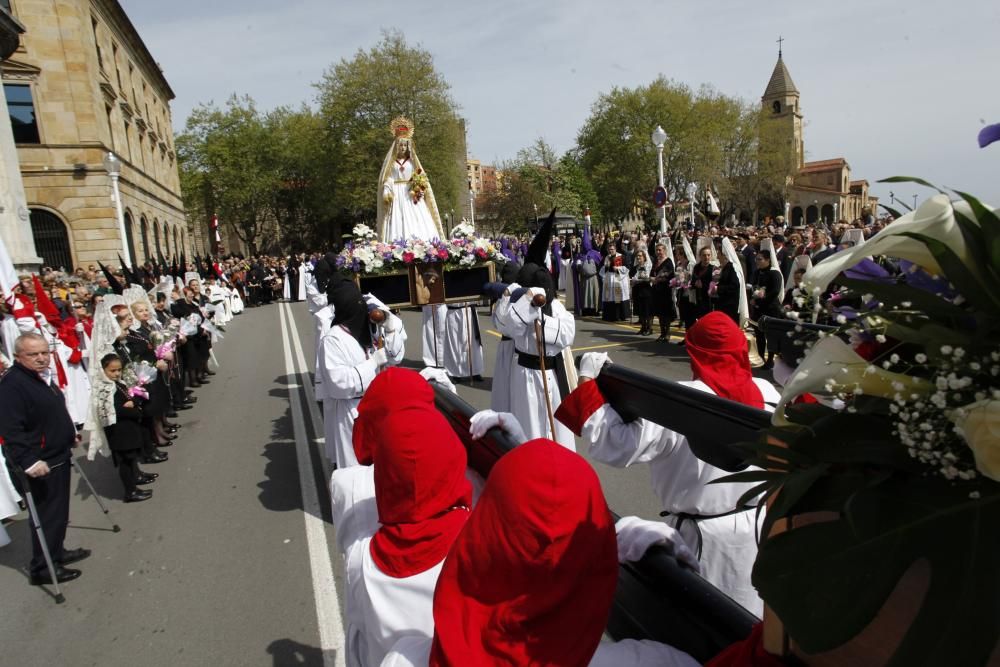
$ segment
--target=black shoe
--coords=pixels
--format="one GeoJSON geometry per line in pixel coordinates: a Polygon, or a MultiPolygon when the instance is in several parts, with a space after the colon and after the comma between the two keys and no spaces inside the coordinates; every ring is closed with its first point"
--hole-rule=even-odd
{"type": "Polygon", "coordinates": [[[192,405],[198,401],[198,397],[185,397],[187,398],[183,399],[182,404],[188,405],[192,405]]]}
{"type": "Polygon", "coordinates": [[[194,393],[192,390],[188,389],[184,391],[185,395],[185,397],[189,397],[193,395],[194,393]]]}
{"type": "Polygon", "coordinates": [[[156,477],[149,474],[145,474],[139,476],[136,481],[136,484],[143,485],[151,484],[155,481],[156,477]]]}
{"type": "Polygon", "coordinates": [[[211,383],[207,378],[205,378],[200,380],[200,384],[203,385],[207,385],[211,383]]]}
{"type": "Polygon", "coordinates": [[[60,565],[67,565],[84,560],[90,556],[92,552],[90,550],[82,548],[68,550],[64,549],[62,558],[56,562],[60,565]]]}
{"type": "MultiPolygon", "coordinates": [[[[179,437],[175,434],[168,434],[162,437],[168,441],[173,441],[177,439],[179,437]]],[[[159,445],[157,446],[161,446],[163,445],[159,445]]]]}
{"type": "Polygon", "coordinates": [[[138,475],[139,479],[144,477],[149,478],[153,480],[157,479],[160,475],[158,473],[143,471],[139,471],[138,475]]]}
{"type": "Polygon", "coordinates": [[[173,442],[169,440],[165,441],[167,442],[157,442],[155,446],[159,448],[168,447],[173,446],[173,442]]]}
{"type": "Polygon", "coordinates": [[[176,418],[178,415],[176,411],[177,407],[175,406],[169,410],[165,413],[165,417],[170,418],[176,418]]]}
{"type": "Polygon", "coordinates": [[[217,375],[216,374],[216,372],[208,370],[207,372],[206,370],[206,375],[211,376],[217,375]]]}
{"type": "MultiPolygon", "coordinates": [[[[79,570],[66,568],[56,564],[55,571],[55,576],[57,583],[64,583],[78,578],[83,573],[79,570]]],[[[29,583],[34,586],[52,584],[52,576],[48,570],[44,570],[30,575],[29,583]]]]}
{"type": "Polygon", "coordinates": [[[125,503],[139,502],[147,500],[152,497],[153,493],[151,490],[145,489],[138,489],[128,494],[124,498],[125,503]]]}
{"type": "Polygon", "coordinates": [[[146,456],[142,458],[142,462],[148,464],[155,464],[167,461],[169,457],[165,452],[158,452],[155,454],[150,456],[146,456]]]}
{"type": "Polygon", "coordinates": [[[194,406],[184,403],[179,404],[175,404],[173,408],[175,412],[172,414],[167,413],[169,417],[177,417],[177,411],[186,410],[190,409],[194,406]]]}

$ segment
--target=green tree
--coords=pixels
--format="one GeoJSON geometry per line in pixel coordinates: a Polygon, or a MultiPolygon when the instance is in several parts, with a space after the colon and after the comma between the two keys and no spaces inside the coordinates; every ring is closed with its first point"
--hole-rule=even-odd
{"type": "Polygon", "coordinates": [[[250,97],[232,96],[222,110],[210,103],[201,105],[194,109],[187,121],[185,130],[176,141],[185,205],[197,224],[206,224],[212,214],[218,214],[222,224],[231,225],[252,254],[259,250],[264,231],[274,219],[272,195],[280,185],[280,172],[276,169],[275,148],[277,139],[268,130],[266,120],[250,97]]]}
{"type": "Polygon", "coordinates": [[[632,88],[617,88],[600,96],[593,106],[591,114],[578,134],[576,156],[596,194],[599,208],[608,221],[621,220],[637,207],[644,209],[648,220],[652,220],[652,193],[657,184],[657,156],[649,135],[656,126],[661,124],[668,136],[664,151],[665,186],[671,199],[684,199],[688,184],[695,183],[702,186],[722,180],[725,142],[739,118],[740,103],[707,87],[694,91],[687,86],[660,77],[647,86],[632,88]]]}
{"type": "Polygon", "coordinates": [[[325,147],[330,158],[331,211],[337,222],[347,230],[356,222],[374,223],[377,205],[377,184],[380,167],[393,139],[388,126],[395,116],[405,115],[415,124],[414,142],[417,153],[431,181],[440,213],[453,209],[461,210],[466,190],[464,128],[447,83],[435,68],[431,54],[418,46],[409,46],[400,32],[385,32],[377,45],[368,51],[359,50],[351,60],[343,60],[329,68],[318,85],[319,110],[326,132],[325,147]]]}

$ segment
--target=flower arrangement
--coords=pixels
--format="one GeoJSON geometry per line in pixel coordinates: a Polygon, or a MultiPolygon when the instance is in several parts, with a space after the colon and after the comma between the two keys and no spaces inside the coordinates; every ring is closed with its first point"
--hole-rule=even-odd
{"type": "Polygon", "coordinates": [[[787,383],[767,434],[747,449],[750,463],[763,469],[730,475],[726,480],[758,483],[740,502],[760,496],[769,503],[752,582],[798,646],[807,653],[826,652],[847,643],[871,623],[905,573],[920,561],[930,566],[929,587],[889,664],[986,664],[996,642],[1000,507],[1000,217],[969,194],[957,192],[957,202],[941,191],[913,212],[902,216],[862,246],[846,249],[808,270],[794,295],[800,321],[827,319],[837,330],[817,336],[787,383]],[[820,403],[794,403],[808,393],[820,403]],[[789,520],[783,533],[772,530],[781,520],[789,520]]]}
{"type": "Polygon", "coordinates": [[[427,177],[421,169],[417,169],[410,178],[409,183],[410,195],[414,204],[416,204],[424,197],[425,193],[429,186],[429,182],[427,177]]]}
{"type": "Polygon", "coordinates": [[[336,258],[336,268],[346,273],[383,274],[406,270],[409,265],[420,263],[442,263],[448,268],[468,268],[487,261],[506,261],[498,246],[488,239],[478,238],[471,234],[449,240],[436,239],[429,241],[413,238],[386,243],[380,242],[373,237],[357,233],[359,225],[355,230],[355,241],[346,244],[336,258]]]}

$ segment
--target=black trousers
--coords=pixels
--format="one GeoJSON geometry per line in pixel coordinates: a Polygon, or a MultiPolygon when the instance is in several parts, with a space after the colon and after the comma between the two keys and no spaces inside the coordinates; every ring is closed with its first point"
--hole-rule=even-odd
{"type": "Polygon", "coordinates": [[[119,476],[122,482],[126,495],[130,494],[137,490],[137,482],[139,474],[138,458],[140,454],[140,449],[129,449],[131,450],[116,451],[115,455],[117,459],[119,476]]]}
{"type": "MultiPolygon", "coordinates": [[[[48,476],[37,478],[28,477],[29,485],[50,554],[54,563],[58,563],[63,555],[63,545],[69,520],[70,488],[70,465],[68,460],[52,469],[48,476]]],[[[32,574],[44,572],[47,567],[37,533],[32,530],[32,559],[29,567],[32,574]]]]}

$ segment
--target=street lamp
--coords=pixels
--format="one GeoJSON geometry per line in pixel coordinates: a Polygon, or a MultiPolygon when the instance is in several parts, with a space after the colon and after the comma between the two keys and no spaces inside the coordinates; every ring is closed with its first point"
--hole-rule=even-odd
{"type": "MultiPolygon", "coordinates": [[[[657,125],[651,136],[652,141],[657,150],[658,170],[658,186],[663,189],[664,185],[663,151],[667,135],[661,126],[657,125]]],[[[660,221],[660,233],[665,234],[667,230],[666,227],[666,215],[665,206],[658,206],[660,221]]]]}
{"type": "Polygon", "coordinates": [[[694,199],[697,192],[697,187],[694,183],[690,183],[687,188],[687,192],[690,204],[690,208],[691,224],[693,228],[695,225],[695,210],[694,199]]]}
{"type": "Polygon", "coordinates": [[[130,250],[127,241],[123,210],[120,194],[119,185],[119,179],[121,171],[121,160],[112,152],[108,152],[103,161],[103,165],[111,179],[112,187],[112,196],[116,206],[116,211],[121,240],[123,248],[123,253],[124,259],[130,268],[134,265],[130,250]]]}
{"type": "Polygon", "coordinates": [[[475,195],[474,191],[470,186],[469,192],[470,210],[470,214],[471,218],[470,223],[473,228],[475,228],[475,216],[474,205],[475,195]]]}

